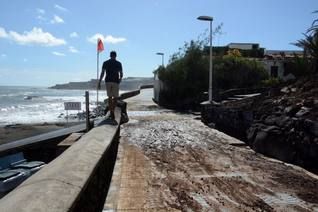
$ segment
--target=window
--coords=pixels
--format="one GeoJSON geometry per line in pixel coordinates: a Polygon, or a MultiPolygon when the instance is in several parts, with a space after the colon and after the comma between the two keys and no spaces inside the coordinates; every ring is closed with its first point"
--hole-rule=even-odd
{"type": "Polygon", "coordinates": [[[271,66],[271,77],[277,78],[278,76],[278,66],[271,66]]]}

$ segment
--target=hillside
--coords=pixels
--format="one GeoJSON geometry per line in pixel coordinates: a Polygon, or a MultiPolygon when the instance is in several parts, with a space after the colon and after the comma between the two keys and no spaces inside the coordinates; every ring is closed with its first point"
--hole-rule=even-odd
{"type": "MultiPolygon", "coordinates": [[[[97,81],[96,79],[91,79],[90,81],[82,82],[71,82],[64,84],[58,84],[48,88],[53,89],[65,89],[84,90],[94,90],[96,89],[97,81]]],[[[120,84],[120,90],[132,90],[137,89],[140,85],[144,85],[153,84],[153,78],[137,77],[130,77],[126,78],[123,78],[122,82],[120,84]]],[[[101,89],[105,88],[105,84],[106,83],[102,82],[102,87],[101,89]]]]}

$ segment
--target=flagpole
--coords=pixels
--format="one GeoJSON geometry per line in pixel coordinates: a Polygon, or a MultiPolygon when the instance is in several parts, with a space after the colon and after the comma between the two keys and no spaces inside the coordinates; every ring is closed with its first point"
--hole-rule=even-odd
{"type": "Polygon", "coordinates": [[[99,75],[99,51],[97,51],[97,101],[96,105],[98,106],[98,89],[99,75]]]}
{"type": "Polygon", "coordinates": [[[97,100],[96,104],[98,107],[98,92],[99,88],[98,90],[99,78],[99,53],[104,50],[104,47],[101,39],[98,39],[97,42],[97,87],[96,85],[97,89],[97,100]]]}

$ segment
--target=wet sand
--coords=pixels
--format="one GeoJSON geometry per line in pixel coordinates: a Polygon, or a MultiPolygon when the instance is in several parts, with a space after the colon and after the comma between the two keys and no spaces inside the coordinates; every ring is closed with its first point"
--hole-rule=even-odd
{"type": "Polygon", "coordinates": [[[79,122],[66,123],[62,122],[64,123],[49,123],[29,124],[20,124],[8,125],[0,127],[0,145],[6,143],[17,140],[37,135],[60,129],[77,124],[79,124],[79,122]]]}

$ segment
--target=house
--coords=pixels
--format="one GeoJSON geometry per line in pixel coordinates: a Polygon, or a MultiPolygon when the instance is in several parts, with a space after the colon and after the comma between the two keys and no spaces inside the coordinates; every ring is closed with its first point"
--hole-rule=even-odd
{"type": "Polygon", "coordinates": [[[266,50],[265,48],[261,48],[258,43],[230,43],[225,46],[221,46],[213,47],[214,56],[222,56],[226,54],[228,50],[234,49],[238,49],[242,55],[244,57],[257,59],[263,63],[266,70],[271,77],[277,78],[285,81],[296,78],[290,73],[289,67],[295,56],[302,57],[303,55],[303,51],[295,50],[266,50]]]}
{"type": "Polygon", "coordinates": [[[295,78],[290,72],[288,67],[290,63],[294,58],[295,56],[302,57],[303,55],[303,51],[295,50],[266,50],[263,58],[262,61],[266,70],[267,70],[269,75],[272,77],[280,79],[284,81],[290,80],[295,78]]]}
{"type": "Polygon", "coordinates": [[[257,49],[259,49],[260,48],[258,43],[231,43],[226,46],[230,49],[248,50],[257,49]]]}

